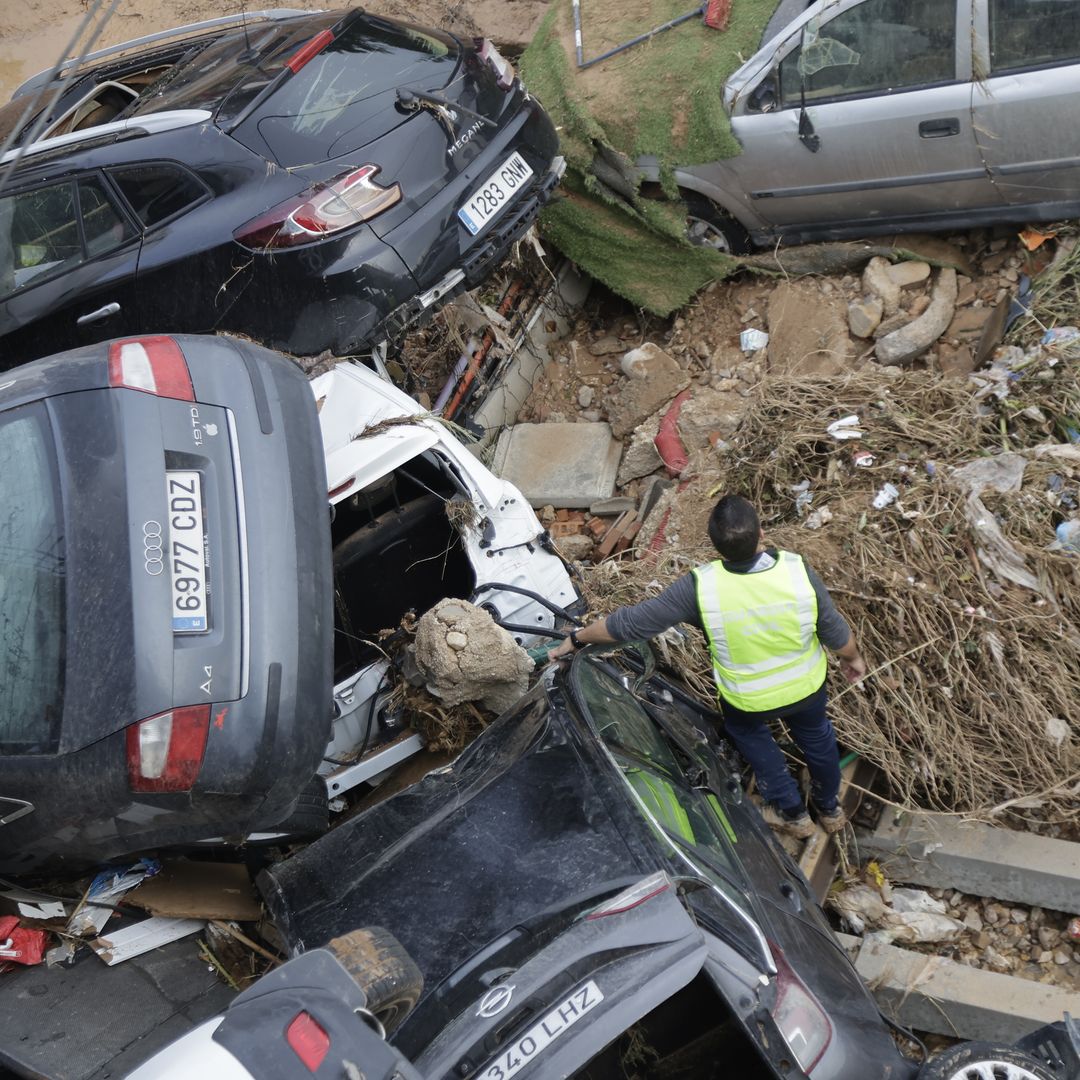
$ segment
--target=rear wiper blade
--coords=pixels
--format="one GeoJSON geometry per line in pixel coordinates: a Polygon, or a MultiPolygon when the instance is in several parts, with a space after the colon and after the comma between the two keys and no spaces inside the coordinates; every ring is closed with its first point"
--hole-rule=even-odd
{"type": "Polygon", "coordinates": [[[452,113],[461,113],[489,127],[498,128],[497,122],[446,98],[433,92],[421,91],[400,87],[396,91],[398,103],[406,110],[414,111],[426,104],[434,106],[440,110],[446,110],[452,113]]]}

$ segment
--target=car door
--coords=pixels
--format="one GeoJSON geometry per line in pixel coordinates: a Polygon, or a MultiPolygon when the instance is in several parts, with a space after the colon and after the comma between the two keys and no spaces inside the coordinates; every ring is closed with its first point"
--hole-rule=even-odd
{"type": "Polygon", "coordinates": [[[966,209],[1002,204],[981,162],[971,123],[970,0],[822,0],[807,13],[772,58],[759,81],[736,99],[731,125],[744,151],[721,164],[735,176],[742,194],[762,221],[781,228],[836,223],[873,226],[952,215],[966,209]]]}
{"type": "Polygon", "coordinates": [[[130,333],[136,329],[135,278],[141,234],[96,172],[19,190],[0,197],[0,369],[6,369],[50,353],[130,333]]]}
{"type": "Polygon", "coordinates": [[[973,103],[976,138],[1003,198],[1009,203],[1045,207],[1044,217],[1071,216],[1080,197],[1080,129],[1076,122],[1076,104],[1080,97],[1080,6],[1073,0],[978,0],[976,16],[976,58],[987,77],[976,82],[973,103]],[[1072,203],[1071,211],[1053,211],[1053,203],[1072,203]]]}

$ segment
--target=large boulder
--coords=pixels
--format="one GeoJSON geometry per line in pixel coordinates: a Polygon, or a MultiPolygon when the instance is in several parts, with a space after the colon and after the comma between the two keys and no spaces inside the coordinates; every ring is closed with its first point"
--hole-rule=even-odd
{"type": "Polygon", "coordinates": [[[463,600],[443,599],[418,620],[415,641],[415,659],[429,692],[451,707],[473,700],[494,712],[501,713],[514,704],[527,690],[529,674],[534,668],[533,662],[509,632],[498,626],[487,612],[463,600]]]}

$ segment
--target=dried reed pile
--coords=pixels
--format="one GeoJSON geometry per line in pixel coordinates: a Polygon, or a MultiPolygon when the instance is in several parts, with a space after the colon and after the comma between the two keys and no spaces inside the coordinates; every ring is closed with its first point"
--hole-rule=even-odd
{"type": "MultiPolygon", "coordinates": [[[[1080,447],[1056,447],[1055,420],[1045,403],[1077,401],[1077,364],[1039,356],[1003,399],[975,400],[975,386],[923,372],[900,373],[874,368],[834,379],[764,380],[728,454],[697,465],[697,475],[679,496],[667,528],[669,546],[658,560],[603,564],[590,574],[591,600],[599,611],[637,600],[713,554],[703,528],[717,490],[738,491],[756,502],[770,543],[802,553],[822,576],[857,635],[872,672],[860,689],[835,682],[832,713],[842,741],[881,767],[899,804],[982,817],[1038,806],[1043,820],[1075,817],[1080,781],[1080,557],[1045,550],[1064,514],[1050,487],[1075,489],[1080,470],[1080,447]],[[953,475],[954,467],[1006,451],[1020,454],[1021,487],[1005,492],[966,485],[953,475]],[[858,415],[859,441],[837,441],[825,432],[831,422],[850,414],[858,415]],[[874,494],[887,482],[898,488],[898,499],[883,509],[873,509],[874,494]],[[854,465],[855,448],[875,455],[868,468],[854,465]],[[806,514],[825,510],[823,526],[806,528],[806,514]],[[804,484],[813,501],[796,506],[804,484]]],[[[699,636],[668,636],[662,645],[699,686],[710,686],[709,664],[699,636]]]]}

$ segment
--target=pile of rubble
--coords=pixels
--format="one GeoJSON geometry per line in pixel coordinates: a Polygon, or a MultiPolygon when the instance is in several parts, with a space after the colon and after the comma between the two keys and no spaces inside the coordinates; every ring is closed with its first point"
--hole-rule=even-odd
{"type": "MultiPolygon", "coordinates": [[[[1059,704],[1080,692],[1080,618],[1077,561],[1054,540],[1075,522],[1080,472],[1076,335],[1060,328],[1043,339],[1048,285],[1077,270],[1072,237],[1048,243],[1041,233],[1035,252],[1007,237],[918,242],[927,257],[891,263],[877,254],[856,272],[786,279],[757,275],[711,286],[666,329],[626,317],[590,327],[583,316],[574,335],[545,367],[508,438],[534,437],[527,474],[515,473],[512,454],[496,461],[535,503],[566,556],[594,564],[586,578],[596,611],[642,598],[712,554],[703,527],[718,490],[738,490],[756,500],[771,542],[803,552],[825,578],[870,656],[873,675],[863,691],[837,691],[835,713],[842,740],[880,766],[900,804],[980,815],[1034,815],[1051,835],[1072,835],[1068,817],[1080,773],[1077,741],[1059,704]],[[557,497],[541,475],[547,461],[566,467],[570,458],[584,487],[557,497]],[[1012,319],[1011,340],[1025,344],[1000,344],[1012,319]]],[[[686,653],[680,665],[708,685],[708,662],[697,636],[679,634],[664,643],[686,653]]]]}

